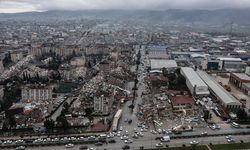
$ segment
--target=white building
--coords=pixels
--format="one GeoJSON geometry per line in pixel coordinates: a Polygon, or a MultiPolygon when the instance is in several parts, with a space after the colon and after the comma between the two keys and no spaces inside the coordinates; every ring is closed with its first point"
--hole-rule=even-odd
{"type": "Polygon", "coordinates": [[[245,72],[249,77],[250,75],[250,67],[246,67],[245,72]]]}
{"type": "Polygon", "coordinates": [[[0,88],[0,101],[4,100],[3,99],[4,93],[4,86],[1,85],[0,88]]]}
{"type": "Polygon", "coordinates": [[[247,65],[245,62],[244,62],[239,58],[233,58],[223,57],[219,57],[221,58],[216,58],[220,61],[219,64],[219,68],[220,70],[231,71],[244,72],[247,65]]]}
{"type": "Polygon", "coordinates": [[[171,69],[175,69],[177,68],[177,64],[175,60],[171,60],[157,59],[150,59],[150,64],[151,70],[162,70],[162,68],[171,69]]]}
{"type": "Polygon", "coordinates": [[[186,80],[186,84],[190,91],[192,95],[202,96],[205,95],[209,95],[210,93],[208,89],[208,87],[198,75],[193,69],[194,68],[186,67],[182,67],[180,73],[184,76],[186,80]]]}
{"type": "Polygon", "coordinates": [[[22,99],[23,101],[27,101],[38,102],[44,100],[51,100],[52,98],[52,89],[54,89],[50,86],[38,85],[27,85],[22,87],[22,99]]]}
{"type": "Polygon", "coordinates": [[[17,62],[23,59],[23,54],[21,53],[23,52],[15,51],[11,53],[11,59],[13,62],[17,62]]]}
{"type": "Polygon", "coordinates": [[[97,114],[104,115],[108,115],[109,113],[108,99],[103,95],[100,97],[95,97],[94,100],[94,112],[97,114]]]}
{"type": "Polygon", "coordinates": [[[211,77],[205,72],[203,71],[197,71],[198,74],[202,79],[209,87],[210,90],[213,95],[217,97],[218,101],[219,99],[221,103],[225,108],[240,108],[242,105],[239,101],[228,92],[218,83],[211,77]]]}
{"type": "Polygon", "coordinates": [[[0,73],[1,75],[4,71],[3,61],[1,59],[0,61],[0,73]]]}

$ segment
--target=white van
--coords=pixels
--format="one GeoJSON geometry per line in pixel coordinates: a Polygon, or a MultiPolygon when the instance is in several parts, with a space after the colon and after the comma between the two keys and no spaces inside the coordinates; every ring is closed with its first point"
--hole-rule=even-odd
{"type": "Polygon", "coordinates": [[[170,140],[170,136],[163,136],[163,139],[162,137],[161,142],[169,142],[170,140]]]}

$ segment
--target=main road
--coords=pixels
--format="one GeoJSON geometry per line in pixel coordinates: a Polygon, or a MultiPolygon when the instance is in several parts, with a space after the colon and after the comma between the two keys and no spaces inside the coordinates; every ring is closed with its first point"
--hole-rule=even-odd
{"type": "MultiPolygon", "coordinates": [[[[209,145],[210,143],[215,144],[223,144],[228,143],[225,137],[223,136],[220,136],[216,137],[212,137],[214,138],[208,137],[204,137],[197,139],[198,138],[182,139],[178,139],[172,140],[169,142],[163,143],[165,147],[166,144],[171,147],[181,147],[184,143],[186,146],[190,146],[190,141],[191,141],[195,140],[199,142],[200,145],[209,145]]],[[[160,142],[150,138],[146,138],[148,139],[142,138],[144,139],[139,139],[134,141],[132,144],[128,144],[130,147],[130,149],[135,150],[140,148],[140,146],[143,146],[145,148],[156,148],[156,144],[160,142]]],[[[93,144],[87,145],[89,148],[92,147],[96,148],[98,150],[105,150],[103,149],[110,150],[122,150],[122,148],[125,144],[120,140],[117,137],[117,142],[113,144],[105,144],[102,146],[94,146],[93,144]]],[[[48,146],[50,147],[44,146],[46,147],[37,147],[27,148],[27,150],[66,150],[65,146],[48,146]]],[[[235,140],[235,142],[240,142],[240,140],[243,140],[245,142],[250,142],[250,139],[249,135],[240,136],[233,136],[233,137],[235,140]]],[[[70,149],[72,150],[79,150],[79,147],[82,145],[77,145],[74,147],[70,149]]]]}

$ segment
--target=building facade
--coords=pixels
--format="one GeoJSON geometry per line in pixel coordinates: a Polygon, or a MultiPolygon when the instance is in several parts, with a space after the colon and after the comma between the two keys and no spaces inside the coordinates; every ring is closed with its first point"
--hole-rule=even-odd
{"type": "Polygon", "coordinates": [[[109,113],[108,99],[105,97],[104,96],[104,95],[99,96],[101,97],[95,97],[94,100],[94,112],[99,115],[108,115],[109,113]]]}
{"type": "Polygon", "coordinates": [[[250,83],[250,77],[244,73],[230,73],[230,75],[229,82],[233,84],[237,87],[241,89],[244,82],[245,83],[250,83]]]}
{"type": "Polygon", "coordinates": [[[23,59],[23,55],[22,52],[14,51],[16,52],[12,52],[11,55],[11,59],[13,62],[17,62],[23,59]]]}
{"type": "Polygon", "coordinates": [[[22,100],[25,101],[30,101],[37,102],[45,100],[51,100],[52,98],[52,92],[53,88],[51,86],[37,85],[27,85],[22,87],[22,91],[21,96],[22,94],[22,100]]]}

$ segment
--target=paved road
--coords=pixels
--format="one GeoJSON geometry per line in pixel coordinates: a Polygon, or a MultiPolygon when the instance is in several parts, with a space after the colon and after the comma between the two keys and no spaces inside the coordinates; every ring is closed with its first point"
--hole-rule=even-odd
{"type": "MultiPolygon", "coordinates": [[[[184,144],[188,146],[190,146],[190,141],[194,140],[199,141],[201,145],[206,145],[210,143],[217,144],[223,144],[228,143],[223,135],[220,137],[212,137],[214,138],[209,137],[205,137],[197,139],[198,138],[186,139],[178,139],[172,140],[169,142],[164,143],[164,145],[167,144],[171,147],[179,147],[183,145],[184,144]]],[[[139,149],[139,147],[143,145],[145,149],[146,148],[155,148],[155,144],[159,143],[160,142],[153,139],[139,139],[130,144],[131,149],[139,149]]],[[[113,144],[106,144],[100,147],[97,147],[93,145],[86,145],[89,147],[95,147],[99,150],[107,149],[108,150],[121,150],[123,145],[125,145],[122,141],[118,141],[117,139],[117,143],[113,144]]],[[[64,147],[65,146],[53,146],[49,147],[43,147],[27,148],[27,150],[64,150],[69,149],[64,147]]],[[[246,142],[250,142],[250,136],[248,135],[244,136],[233,136],[233,137],[237,143],[238,142],[241,140],[242,140],[246,142]]],[[[81,145],[77,145],[73,148],[70,148],[70,149],[71,150],[78,150],[80,146],[81,145]]]]}
{"type": "MultiPolygon", "coordinates": [[[[61,111],[63,107],[63,105],[65,102],[70,103],[73,99],[73,97],[67,97],[67,99],[63,102],[60,104],[59,108],[57,108],[57,109],[52,115],[50,118],[55,121],[56,121],[56,119],[61,113],[61,111]]],[[[63,97],[62,95],[61,97],[63,97]]]]}

